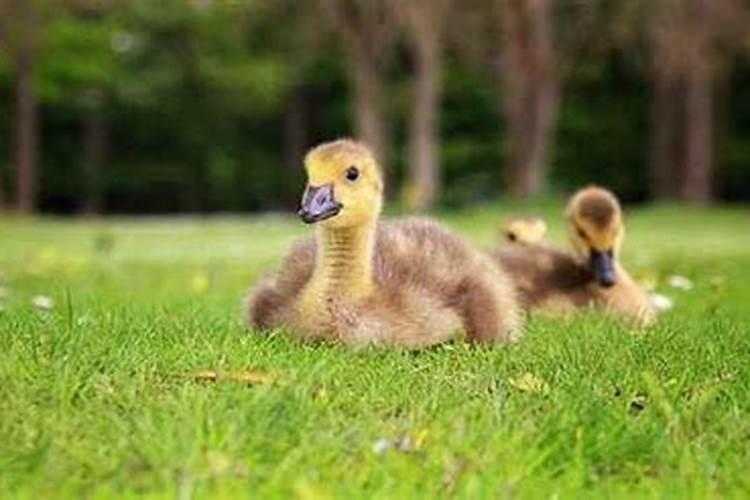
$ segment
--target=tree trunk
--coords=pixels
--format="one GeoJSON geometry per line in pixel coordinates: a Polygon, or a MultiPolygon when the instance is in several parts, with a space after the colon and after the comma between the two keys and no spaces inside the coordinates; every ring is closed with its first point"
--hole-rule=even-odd
{"type": "Polygon", "coordinates": [[[83,168],[84,168],[85,198],[83,210],[86,215],[96,215],[100,213],[102,206],[103,188],[102,184],[103,180],[102,171],[106,160],[108,139],[108,125],[100,106],[90,111],[84,127],[83,168]]]}
{"type": "Polygon", "coordinates": [[[674,197],[676,193],[676,181],[675,177],[680,159],[677,138],[681,127],[680,112],[680,86],[675,79],[656,69],[652,75],[653,79],[652,84],[651,120],[650,170],[649,177],[651,195],[658,199],[666,199],[674,197]]]}
{"type": "Polygon", "coordinates": [[[508,122],[511,129],[510,160],[508,167],[508,191],[515,197],[523,198],[540,194],[546,189],[547,183],[549,158],[554,125],[557,118],[558,98],[554,85],[538,82],[529,84],[530,88],[525,91],[525,98],[521,100],[522,109],[515,113],[509,113],[508,122]],[[537,84],[541,88],[534,88],[537,84]]]}
{"type": "Polygon", "coordinates": [[[393,44],[394,35],[393,26],[386,4],[381,0],[324,0],[322,5],[331,17],[342,39],[344,49],[347,55],[353,96],[354,127],[357,138],[369,146],[378,161],[387,173],[390,153],[387,125],[384,108],[384,82],[381,76],[383,66],[393,44]]]}
{"type": "Polygon", "coordinates": [[[508,130],[508,153],[507,176],[508,190],[514,197],[525,197],[540,194],[546,187],[551,142],[559,106],[559,84],[557,80],[552,42],[552,30],[549,0],[514,0],[506,4],[503,16],[504,24],[504,42],[502,48],[503,110],[508,130]]]}
{"type": "Polygon", "coordinates": [[[355,114],[355,130],[358,138],[370,147],[379,163],[387,169],[388,161],[388,152],[386,136],[386,127],[383,115],[383,83],[374,62],[367,60],[363,57],[353,56],[351,63],[353,67],[353,78],[355,114]]]}
{"type": "Polygon", "coordinates": [[[14,159],[17,185],[17,210],[21,213],[32,213],[36,207],[36,190],[37,186],[36,169],[38,138],[38,122],[37,118],[38,108],[34,85],[35,59],[36,55],[34,47],[32,18],[33,14],[29,8],[22,8],[25,15],[19,16],[19,22],[24,25],[19,31],[18,48],[16,52],[15,69],[16,80],[15,85],[15,155],[14,159]]]}
{"type": "MultiPolygon", "coordinates": [[[[309,132],[310,128],[309,119],[309,102],[304,88],[298,87],[292,93],[289,99],[285,117],[285,151],[287,176],[291,179],[300,177],[304,158],[309,144],[309,132]]],[[[288,203],[293,206],[299,202],[299,193],[296,187],[286,193],[288,203]]]]}
{"type": "Polygon", "coordinates": [[[409,157],[410,181],[406,201],[409,208],[417,210],[428,210],[435,202],[440,192],[439,133],[439,110],[441,95],[441,55],[439,34],[434,32],[425,32],[415,44],[416,73],[414,101],[412,111],[410,130],[409,157]]]}
{"type": "Polygon", "coordinates": [[[679,188],[679,196],[686,201],[704,203],[710,201],[712,196],[713,166],[713,88],[710,76],[705,71],[695,70],[685,75],[685,130],[684,139],[685,157],[684,168],[679,188]]]}
{"type": "Polygon", "coordinates": [[[5,207],[5,203],[4,182],[3,173],[1,169],[0,172],[0,212],[4,211],[5,207]]]}

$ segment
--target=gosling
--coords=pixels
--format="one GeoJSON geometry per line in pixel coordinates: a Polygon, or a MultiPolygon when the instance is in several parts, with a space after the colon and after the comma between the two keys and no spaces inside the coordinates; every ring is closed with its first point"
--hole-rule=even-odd
{"type": "Polygon", "coordinates": [[[541,217],[521,217],[519,218],[513,218],[507,221],[503,226],[501,230],[501,234],[506,241],[510,243],[527,244],[537,244],[543,241],[547,232],[547,224],[541,217]]]}
{"type": "Polygon", "coordinates": [[[517,289],[522,306],[526,311],[556,314],[567,314],[586,308],[600,309],[638,325],[651,325],[656,319],[656,311],[647,292],[634,281],[619,262],[620,251],[624,240],[625,231],[620,203],[610,191],[597,187],[588,187],[577,192],[568,203],[566,214],[569,235],[574,253],[554,247],[544,242],[527,222],[517,220],[514,224],[515,241],[511,244],[492,253],[496,261],[512,278],[517,289]]]}
{"type": "Polygon", "coordinates": [[[303,340],[338,341],[351,346],[373,345],[419,348],[447,341],[463,330],[470,341],[496,343],[520,339],[522,316],[510,278],[485,255],[435,223],[424,219],[384,222],[379,221],[383,199],[383,175],[371,152],[360,143],[344,139],[320,145],[306,154],[305,167],[308,181],[298,214],[306,224],[315,224],[315,237],[297,243],[283,262],[280,270],[269,276],[248,296],[248,318],[250,326],[259,330],[282,329],[303,340]]]}

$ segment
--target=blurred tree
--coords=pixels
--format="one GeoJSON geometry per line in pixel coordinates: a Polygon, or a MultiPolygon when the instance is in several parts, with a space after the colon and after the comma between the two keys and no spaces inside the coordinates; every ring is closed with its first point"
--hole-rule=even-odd
{"type": "Polygon", "coordinates": [[[735,55],[748,36],[744,0],[582,0],[465,0],[448,11],[448,0],[320,0],[308,4],[292,0],[231,2],[215,0],[0,0],[0,101],[0,136],[10,138],[11,148],[0,148],[1,181],[13,199],[23,177],[38,197],[32,206],[59,212],[107,210],[141,212],[284,209],[298,199],[302,155],[311,144],[344,133],[351,121],[361,138],[389,150],[388,124],[395,126],[394,147],[408,151],[408,161],[396,161],[391,179],[419,189],[395,186],[425,207],[440,193],[440,202],[453,206],[498,195],[504,174],[517,194],[536,191],[547,183],[556,189],[570,189],[588,181],[607,183],[626,199],[639,200],[646,197],[648,134],[652,133],[652,169],[664,193],[702,199],[717,166],[721,168],[716,190],[737,200],[749,197],[750,105],[748,61],[735,55]],[[32,40],[32,85],[17,76],[23,40],[32,40]],[[33,23],[21,23],[11,9],[32,9],[33,23]],[[16,166],[41,158],[28,175],[20,176],[16,166]],[[648,128],[648,90],[652,90],[653,127],[648,128]],[[332,23],[321,23],[321,10],[332,23]]]}
{"type": "MultiPolygon", "coordinates": [[[[2,25],[9,54],[11,74],[15,82],[14,143],[14,159],[16,186],[16,204],[19,212],[28,213],[37,209],[37,195],[39,191],[38,159],[42,146],[40,140],[39,109],[40,103],[61,103],[75,102],[81,95],[71,95],[68,91],[71,85],[79,87],[92,78],[104,81],[112,76],[107,33],[92,40],[91,33],[103,32],[100,27],[84,29],[80,17],[109,7],[114,2],[83,0],[36,0],[32,1],[4,0],[0,6],[4,12],[2,25]],[[95,61],[89,57],[92,52],[107,54],[95,61]],[[99,68],[97,62],[105,67],[99,68]]],[[[104,148],[94,140],[89,139],[84,162],[91,165],[86,178],[95,183],[98,178],[92,164],[103,160],[92,156],[100,156],[104,148]]],[[[100,123],[102,103],[91,107],[92,96],[100,94],[88,86],[87,100],[90,108],[95,108],[96,122],[100,123]]],[[[104,137],[89,126],[94,138],[104,137]]],[[[91,189],[86,189],[87,197],[91,200],[91,189]]]]}
{"type": "Polygon", "coordinates": [[[105,190],[105,174],[103,170],[108,162],[109,114],[117,83],[123,76],[121,71],[122,63],[121,55],[123,30],[115,16],[123,7],[116,1],[61,0],[56,15],[48,21],[45,31],[45,53],[40,59],[40,93],[45,104],[52,104],[69,109],[71,118],[79,131],[76,162],[83,185],[79,208],[89,215],[101,211],[105,190]]]}
{"type": "Polygon", "coordinates": [[[389,165],[390,141],[388,137],[388,127],[386,119],[384,77],[388,60],[394,45],[395,28],[387,0],[321,0],[336,30],[339,34],[349,62],[355,112],[355,134],[372,148],[380,162],[385,166],[389,165]]]}
{"type": "Polygon", "coordinates": [[[655,197],[676,197],[687,201],[706,202],[712,198],[715,178],[715,100],[718,83],[727,72],[732,60],[729,56],[738,46],[750,19],[750,7],[742,0],[640,0],[622,4],[623,12],[632,30],[631,37],[637,39],[642,29],[649,46],[652,93],[651,124],[651,156],[650,161],[652,192],[655,197]]]}
{"type": "Polygon", "coordinates": [[[506,144],[508,149],[507,186],[512,196],[523,197],[541,194],[547,181],[550,145],[557,116],[560,96],[557,59],[553,46],[553,0],[495,0],[500,20],[502,41],[501,46],[500,69],[503,88],[503,110],[507,128],[506,144]]]}
{"type": "MultiPolygon", "coordinates": [[[[315,110],[316,77],[309,74],[324,51],[329,34],[328,30],[321,30],[319,24],[309,22],[317,13],[315,2],[300,3],[294,0],[278,0],[268,4],[258,13],[266,18],[263,24],[271,25],[282,22],[287,28],[283,34],[274,40],[268,40],[277,50],[288,66],[288,94],[284,100],[284,162],[286,169],[286,177],[290,180],[301,178],[303,159],[314,139],[313,123],[315,110]]],[[[295,206],[299,200],[299,186],[290,181],[284,188],[288,206],[295,206]]]]}
{"type": "Polygon", "coordinates": [[[6,46],[10,55],[14,84],[14,96],[13,157],[13,162],[16,181],[16,207],[19,212],[28,214],[36,208],[37,156],[39,145],[38,106],[36,91],[36,71],[40,32],[39,5],[35,0],[5,0],[2,5],[2,20],[6,46]]]}
{"type": "MultiPolygon", "coordinates": [[[[179,195],[179,209],[202,212],[209,210],[218,200],[231,206],[241,202],[241,190],[233,188],[250,184],[257,190],[269,186],[273,178],[262,166],[265,160],[249,158],[252,151],[245,151],[243,130],[249,128],[248,122],[282,110],[290,79],[286,60],[281,58],[271,36],[279,30],[262,14],[264,7],[261,2],[252,1],[237,3],[191,0],[170,0],[157,3],[147,0],[130,2],[125,23],[133,49],[128,51],[122,81],[118,82],[118,99],[128,106],[130,113],[153,118],[156,108],[161,119],[139,124],[143,157],[150,159],[142,164],[164,185],[171,184],[169,196],[179,195]],[[164,176],[166,170],[172,170],[180,175],[164,176]],[[231,192],[235,198],[227,199],[226,192],[231,192]]],[[[283,129],[274,127],[271,131],[281,138],[283,129]]]]}
{"type": "Polygon", "coordinates": [[[440,107],[442,92],[442,80],[444,32],[452,6],[452,0],[391,0],[391,7],[405,28],[407,42],[413,58],[415,70],[413,105],[411,111],[409,145],[409,179],[404,189],[406,205],[412,209],[423,210],[430,208],[439,197],[441,184],[439,122],[440,107]]]}
{"type": "MultiPolygon", "coordinates": [[[[7,29],[8,31],[7,23],[0,22],[0,54],[6,51],[8,46],[8,36],[7,29]]],[[[2,163],[0,163],[0,213],[5,209],[5,192],[4,171],[2,163]]],[[[0,19],[6,19],[9,14],[7,11],[8,0],[0,0],[0,19]]],[[[2,162],[1,157],[0,162],[2,162]]]]}

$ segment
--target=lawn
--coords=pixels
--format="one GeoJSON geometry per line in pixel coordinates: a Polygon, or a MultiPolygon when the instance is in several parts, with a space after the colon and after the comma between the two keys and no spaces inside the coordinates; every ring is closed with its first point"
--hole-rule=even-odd
{"type": "MultiPolygon", "coordinates": [[[[277,264],[291,241],[309,231],[293,219],[277,216],[217,218],[109,219],[94,221],[0,218],[0,496],[26,498],[86,497],[223,498],[433,497],[494,498],[581,497],[748,498],[750,490],[750,210],[731,208],[707,210],[660,206],[630,211],[625,260],[636,276],[654,283],[676,304],[657,326],[637,332],[591,313],[565,322],[536,318],[527,324],[525,340],[511,347],[479,347],[453,343],[419,352],[370,350],[353,352],[339,346],[297,344],[281,335],[253,335],[240,324],[240,301],[250,284],[277,264]],[[206,371],[247,374],[251,382],[196,377],[206,371]],[[690,291],[669,287],[668,276],[686,276],[694,285],[690,291]]],[[[480,245],[493,244],[499,218],[519,207],[492,206],[441,215],[445,222],[480,245]]],[[[562,225],[551,203],[540,210],[553,219],[553,238],[562,239],[562,225]]]]}

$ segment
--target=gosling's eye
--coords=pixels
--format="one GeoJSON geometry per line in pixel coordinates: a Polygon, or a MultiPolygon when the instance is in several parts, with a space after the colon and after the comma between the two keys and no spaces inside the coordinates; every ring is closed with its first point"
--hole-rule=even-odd
{"type": "Polygon", "coordinates": [[[582,229],[578,228],[577,227],[577,232],[580,237],[585,240],[589,239],[588,238],[586,234],[582,229]]]}
{"type": "Polygon", "coordinates": [[[354,166],[350,166],[346,171],[346,179],[349,181],[356,181],[360,176],[360,172],[358,168],[354,166]]]}
{"type": "Polygon", "coordinates": [[[517,238],[515,234],[511,232],[507,232],[509,233],[506,233],[506,237],[509,241],[514,242],[515,242],[517,238]]]}

